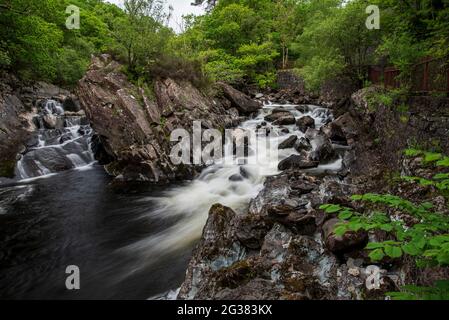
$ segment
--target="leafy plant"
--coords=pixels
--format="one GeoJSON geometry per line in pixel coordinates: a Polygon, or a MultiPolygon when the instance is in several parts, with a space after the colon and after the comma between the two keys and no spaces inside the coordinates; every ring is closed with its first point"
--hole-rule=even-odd
{"type": "Polygon", "coordinates": [[[435,282],[434,286],[430,287],[417,286],[411,285],[405,286],[401,288],[403,290],[400,292],[390,292],[386,295],[395,300],[449,300],[449,280],[441,280],[435,282]]]}
{"type": "MultiPolygon", "coordinates": [[[[368,212],[360,213],[351,208],[335,204],[325,204],[319,207],[329,214],[336,214],[341,221],[335,226],[334,233],[340,237],[349,231],[357,231],[362,230],[366,231],[381,230],[391,235],[394,239],[381,242],[369,242],[366,247],[369,252],[369,256],[373,262],[379,262],[386,258],[397,259],[407,255],[415,258],[418,267],[437,266],[449,266],[449,217],[435,210],[432,204],[428,202],[417,204],[397,196],[389,194],[380,194],[368,193],[363,195],[355,195],[351,196],[352,201],[365,203],[370,209],[368,212]],[[394,215],[388,213],[394,211],[394,215]]],[[[393,299],[414,298],[418,299],[437,298],[449,298],[448,281],[440,281],[433,287],[418,287],[410,286],[404,287],[401,293],[388,293],[393,299]]],[[[449,190],[449,173],[437,173],[430,179],[419,177],[404,177],[405,180],[425,186],[431,185],[444,194],[449,190]]],[[[423,156],[423,164],[433,163],[436,167],[447,167],[447,157],[441,154],[414,149],[408,149],[404,152],[407,157],[423,156]]]]}

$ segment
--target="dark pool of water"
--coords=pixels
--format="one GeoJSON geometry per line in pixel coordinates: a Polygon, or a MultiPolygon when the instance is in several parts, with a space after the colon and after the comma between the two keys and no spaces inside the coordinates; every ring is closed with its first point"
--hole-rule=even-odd
{"type": "Polygon", "coordinates": [[[164,190],[155,188],[126,193],[112,189],[109,185],[110,180],[101,167],[97,166],[85,171],[71,170],[54,176],[25,183],[18,186],[0,186],[0,299],[146,299],[179,287],[183,280],[188,261],[194,244],[187,244],[185,249],[152,256],[152,247],[130,250],[131,245],[145,239],[153,234],[163,232],[177,221],[158,216],[151,216],[152,203],[147,197],[156,195],[164,190]],[[66,277],[65,270],[68,265],[77,265],[81,273],[81,289],[76,291],[67,290],[65,284],[66,277]]]}

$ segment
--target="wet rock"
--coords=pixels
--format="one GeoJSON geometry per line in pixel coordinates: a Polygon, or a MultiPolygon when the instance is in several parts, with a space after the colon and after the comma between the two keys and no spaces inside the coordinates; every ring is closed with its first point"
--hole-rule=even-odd
{"type": "Polygon", "coordinates": [[[39,143],[39,138],[37,134],[32,134],[29,139],[25,142],[25,146],[29,149],[30,148],[36,147],[39,143]]]}
{"type": "Polygon", "coordinates": [[[230,178],[229,176],[229,181],[233,182],[237,182],[242,181],[245,179],[239,174],[236,174],[232,175],[230,178]]]}
{"type": "Polygon", "coordinates": [[[108,139],[97,134],[94,134],[91,139],[91,149],[94,154],[95,157],[100,165],[105,165],[109,164],[114,161],[114,158],[110,155],[114,152],[107,150],[106,149],[108,145],[109,144],[102,142],[108,139]]]}
{"type": "Polygon", "coordinates": [[[289,119],[291,120],[292,116],[294,118],[293,114],[292,114],[288,111],[282,109],[277,112],[272,113],[269,115],[265,116],[264,120],[270,122],[274,122],[282,118],[289,119]]]}
{"type": "Polygon", "coordinates": [[[80,104],[78,100],[75,96],[72,95],[68,97],[63,101],[63,106],[64,110],[70,112],[74,112],[76,113],[80,111],[81,109],[80,104]]]}
{"type": "Polygon", "coordinates": [[[329,161],[334,159],[336,155],[335,151],[330,140],[322,134],[318,133],[313,139],[312,142],[315,146],[310,156],[311,160],[320,162],[329,161]]]}
{"type": "Polygon", "coordinates": [[[240,114],[247,115],[258,111],[263,106],[259,102],[252,100],[247,96],[239,91],[233,88],[229,85],[224,83],[220,83],[218,84],[221,88],[225,97],[231,102],[233,107],[234,107],[238,110],[240,114]]]}
{"type": "Polygon", "coordinates": [[[322,127],[321,130],[324,134],[326,137],[330,139],[332,143],[343,145],[347,145],[347,141],[346,136],[341,127],[341,126],[334,122],[332,122],[322,127]]]}
{"type": "Polygon", "coordinates": [[[270,300],[275,300],[279,299],[282,295],[282,290],[277,287],[269,280],[257,278],[258,279],[253,279],[243,285],[238,287],[234,289],[225,289],[217,294],[214,298],[221,300],[247,300],[251,301],[270,300]]]}
{"type": "Polygon", "coordinates": [[[278,263],[272,266],[272,274],[279,273],[279,280],[275,275],[273,280],[282,283],[287,291],[283,293],[287,296],[303,299],[328,299],[335,295],[336,291],[335,272],[336,274],[336,261],[334,257],[322,253],[320,245],[309,236],[295,235],[290,231],[279,225],[275,225],[265,239],[264,245],[261,251],[261,255],[266,259],[278,263]]]}
{"type": "Polygon", "coordinates": [[[238,261],[243,260],[246,254],[244,247],[241,247],[240,242],[232,236],[232,231],[229,227],[236,214],[232,209],[215,203],[210,210],[208,219],[203,231],[202,237],[200,242],[195,249],[186,274],[186,278],[180,290],[178,297],[180,299],[191,299],[200,298],[204,293],[210,294],[210,285],[209,281],[213,281],[213,275],[217,272],[223,269],[231,266],[238,261]]]}
{"type": "Polygon", "coordinates": [[[294,147],[296,142],[297,142],[298,138],[296,135],[292,135],[294,136],[291,136],[287,139],[281,143],[280,143],[278,148],[281,149],[289,149],[294,147]]]}
{"type": "Polygon", "coordinates": [[[302,113],[306,113],[310,111],[310,109],[308,105],[299,105],[301,106],[296,106],[295,109],[300,112],[302,113]]]}
{"type": "Polygon", "coordinates": [[[296,121],[294,116],[293,115],[290,115],[286,116],[280,117],[272,123],[274,124],[272,125],[291,125],[295,124],[296,121]]]}
{"type": "Polygon", "coordinates": [[[299,130],[305,133],[306,132],[308,128],[315,128],[315,121],[312,117],[308,116],[304,116],[306,117],[301,117],[296,123],[297,126],[299,130]]]}
{"type": "Polygon", "coordinates": [[[303,151],[309,151],[313,148],[312,147],[309,140],[303,136],[296,141],[294,145],[294,149],[300,153],[303,151]]]}
{"type": "Polygon", "coordinates": [[[70,134],[65,134],[61,136],[59,140],[60,145],[61,144],[65,142],[70,141],[72,138],[70,134]]]}
{"type": "Polygon", "coordinates": [[[323,226],[323,239],[325,243],[327,248],[332,252],[337,253],[342,253],[362,249],[365,247],[368,241],[368,236],[366,232],[361,231],[357,232],[353,231],[347,231],[343,236],[339,236],[335,235],[334,231],[336,224],[343,222],[336,218],[334,218],[327,221],[323,226]]]}
{"type": "Polygon", "coordinates": [[[261,247],[265,236],[271,228],[272,224],[270,221],[259,215],[247,214],[248,215],[239,216],[235,223],[236,227],[236,237],[242,244],[248,248],[253,250],[262,248],[261,247]]]}
{"type": "Polygon", "coordinates": [[[47,114],[42,117],[45,129],[60,129],[64,127],[64,118],[60,116],[58,116],[51,114],[47,114]]]}
{"type": "Polygon", "coordinates": [[[39,175],[45,174],[47,172],[41,172],[41,168],[37,166],[36,161],[45,166],[46,170],[50,172],[58,172],[68,170],[74,167],[73,163],[67,158],[63,152],[58,149],[47,148],[45,149],[35,149],[24,155],[23,159],[24,167],[29,168],[29,171],[34,173],[36,172],[40,172],[39,174],[33,174],[34,176],[39,175]]]}
{"type": "Polygon", "coordinates": [[[278,166],[278,169],[282,171],[293,168],[296,169],[306,169],[318,167],[319,163],[318,161],[314,161],[306,159],[305,160],[303,156],[297,155],[293,155],[281,161],[278,166]]]}
{"type": "Polygon", "coordinates": [[[332,122],[322,127],[321,130],[333,143],[344,145],[350,145],[354,144],[355,140],[359,134],[360,126],[355,121],[349,113],[346,113],[341,116],[332,122]]]}
{"type": "Polygon", "coordinates": [[[241,176],[246,179],[250,179],[251,178],[251,174],[248,169],[243,166],[240,166],[240,170],[239,168],[240,174],[241,176]]]}

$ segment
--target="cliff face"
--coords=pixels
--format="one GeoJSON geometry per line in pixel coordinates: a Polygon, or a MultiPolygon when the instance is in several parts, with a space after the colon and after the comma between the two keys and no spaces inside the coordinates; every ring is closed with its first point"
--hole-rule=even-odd
{"type": "Polygon", "coordinates": [[[201,121],[204,128],[224,129],[239,122],[239,112],[248,108],[256,109],[260,107],[248,98],[238,100],[237,105],[226,98],[211,98],[204,95],[190,83],[169,78],[156,80],[153,88],[144,90],[130,83],[121,71],[122,66],[108,55],[93,58],[90,68],[84,78],[80,80],[77,92],[81,103],[97,135],[94,141],[94,150],[100,163],[106,165],[106,170],[120,181],[142,181],[161,183],[177,179],[191,178],[195,173],[195,167],[183,165],[175,166],[171,162],[169,157],[172,145],[169,140],[171,132],[175,129],[184,128],[191,133],[193,121],[201,121]]]}

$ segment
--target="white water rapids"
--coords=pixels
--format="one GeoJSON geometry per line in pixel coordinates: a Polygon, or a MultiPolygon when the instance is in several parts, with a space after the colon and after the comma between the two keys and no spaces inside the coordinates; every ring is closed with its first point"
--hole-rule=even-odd
{"type": "MultiPolygon", "coordinates": [[[[279,161],[284,159],[293,154],[299,154],[293,149],[278,150],[280,157],[275,157],[279,144],[292,135],[303,137],[304,133],[298,130],[297,125],[281,126],[271,126],[268,122],[268,126],[273,133],[267,137],[263,135],[255,135],[255,139],[261,141],[251,141],[251,145],[255,144],[268,146],[273,150],[258,150],[258,156],[262,161],[248,161],[248,163],[259,163],[254,165],[245,165],[231,164],[223,159],[206,168],[199,177],[186,185],[174,188],[164,193],[163,197],[155,197],[142,200],[156,203],[156,208],[149,213],[152,217],[157,216],[161,218],[176,217],[180,220],[173,226],[158,234],[154,234],[143,240],[128,246],[126,250],[135,250],[148,259],[144,263],[152,263],[156,257],[166,254],[171,251],[179,250],[199,239],[208,216],[208,212],[213,204],[219,203],[240,212],[246,209],[251,199],[255,198],[262,189],[266,177],[280,173],[278,169],[279,161]],[[232,177],[241,173],[242,166],[248,177],[234,182],[232,177]],[[282,133],[285,128],[289,129],[290,133],[282,133]]],[[[298,111],[295,105],[289,105],[269,104],[264,106],[256,117],[241,124],[239,128],[246,130],[255,130],[274,109],[282,108],[292,113],[298,119],[304,116],[311,116],[314,120],[317,129],[334,118],[328,109],[315,106],[308,106],[308,110],[304,112],[298,111]]],[[[331,163],[321,165],[317,168],[313,169],[315,172],[328,170],[337,171],[341,168],[343,160],[339,159],[331,163]]],[[[257,156],[250,153],[249,157],[257,156]]]]}

